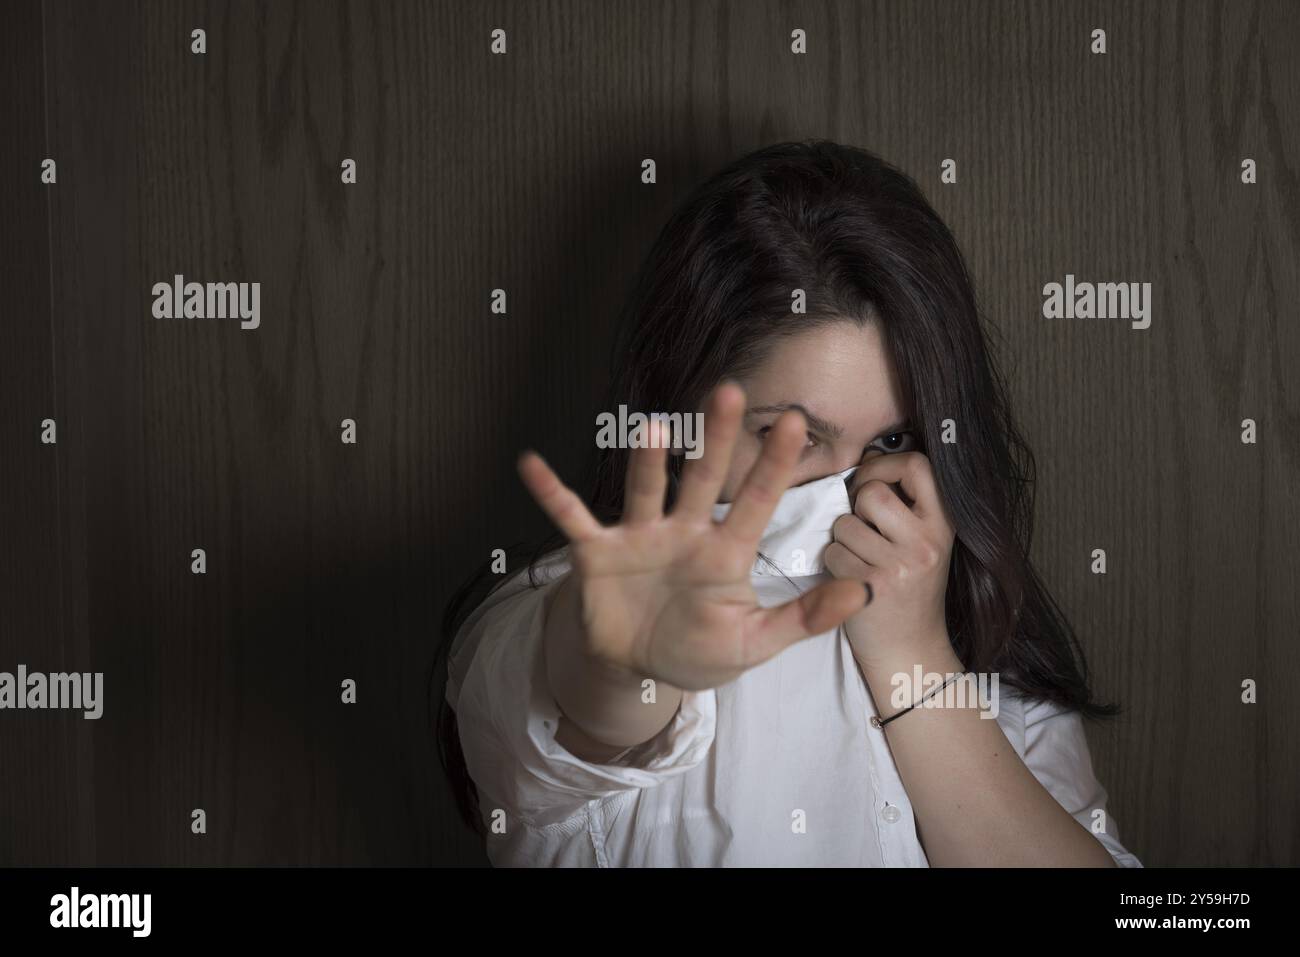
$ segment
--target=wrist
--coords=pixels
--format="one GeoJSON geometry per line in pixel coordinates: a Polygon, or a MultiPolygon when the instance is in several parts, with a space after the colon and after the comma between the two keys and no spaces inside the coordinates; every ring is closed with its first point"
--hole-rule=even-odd
{"type": "Polygon", "coordinates": [[[910,683],[918,669],[923,674],[948,674],[964,672],[965,668],[953,649],[946,628],[906,643],[884,648],[878,648],[853,654],[875,700],[879,702],[888,701],[898,676],[903,676],[910,683]]]}

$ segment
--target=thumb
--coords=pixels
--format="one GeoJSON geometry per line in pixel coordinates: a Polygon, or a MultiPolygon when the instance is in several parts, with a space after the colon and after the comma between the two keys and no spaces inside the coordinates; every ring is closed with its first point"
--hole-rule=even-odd
{"type": "Polygon", "coordinates": [[[746,660],[756,664],[766,660],[798,641],[830,630],[869,604],[870,588],[862,582],[845,579],[837,579],[823,583],[797,598],[777,607],[757,610],[746,638],[746,660]]]}

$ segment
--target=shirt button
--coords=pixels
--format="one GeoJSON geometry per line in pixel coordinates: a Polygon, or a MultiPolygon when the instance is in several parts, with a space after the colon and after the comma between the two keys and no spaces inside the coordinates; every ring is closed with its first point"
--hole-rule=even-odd
{"type": "Polygon", "coordinates": [[[898,821],[902,815],[899,808],[890,804],[886,804],[881,813],[882,818],[887,822],[892,824],[898,821]]]}

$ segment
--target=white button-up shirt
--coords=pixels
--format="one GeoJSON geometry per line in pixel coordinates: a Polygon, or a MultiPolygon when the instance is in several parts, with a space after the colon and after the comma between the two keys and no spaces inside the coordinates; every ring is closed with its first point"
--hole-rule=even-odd
{"type": "MultiPolygon", "coordinates": [[[[501,583],[463,624],[452,649],[446,694],[458,717],[461,743],[489,834],[486,852],[496,866],[928,866],[911,806],[883,731],[868,724],[877,709],[860,674],[842,627],[802,641],[717,689],[684,693],[678,714],[657,736],[605,763],[584,762],[555,741],[561,712],[549,689],[542,652],[545,599],[569,566],[566,547],[547,556],[535,568],[542,587],[530,588],[526,569],[501,583]]],[[[997,697],[997,723],[1027,767],[1064,808],[1103,844],[1121,867],[1143,866],[1120,842],[1115,820],[1106,812],[1107,793],[1095,777],[1080,714],[1002,686],[997,697]]],[[[751,579],[762,607],[778,605],[829,578],[820,561],[835,519],[851,510],[845,480],[854,469],[786,490],[761,540],[758,557],[751,579]]],[[[714,518],[724,518],[731,504],[718,504],[714,518]]]]}

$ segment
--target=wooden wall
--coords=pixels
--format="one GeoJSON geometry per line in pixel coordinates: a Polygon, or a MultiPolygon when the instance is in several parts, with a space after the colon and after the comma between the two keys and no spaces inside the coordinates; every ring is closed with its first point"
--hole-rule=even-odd
{"type": "Polygon", "coordinates": [[[446,598],[488,551],[549,530],[512,470],[517,450],[535,445],[569,476],[585,461],[607,370],[613,318],[635,267],[677,200],[724,162],[771,141],[822,136],[875,150],[916,177],[964,246],[1040,470],[1034,559],[1088,648],[1099,692],[1128,710],[1089,734],[1122,839],[1147,865],[1300,864],[1300,721],[1296,472],[1300,471],[1300,130],[1300,7],[1286,0],[1233,3],[844,2],[238,3],[12,1],[0,37],[4,146],[0,148],[0,669],[104,671],[105,716],[0,712],[0,864],[484,864],[476,839],[459,824],[433,748],[426,679],[446,598]],[[261,282],[261,325],[154,319],[151,286],[178,273],[192,280],[261,282]],[[1043,319],[1042,285],[1076,278],[1153,283],[1153,325],[1043,319]],[[490,31],[508,30],[509,55],[489,56],[490,31]],[[489,312],[490,289],[509,290],[508,316],[489,312]],[[791,29],[807,30],[809,54],[790,54],[791,29]],[[1092,548],[1107,549],[1108,574],[1090,573],[1092,548]],[[958,160],[959,183],[940,183],[942,159],[958,160]],[[358,704],[340,704],[340,681],[357,680],[358,704]],[[190,833],[190,810],[206,809],[208,834],[190,833]],[[658,183],[640,183],[642,158],[658,161],[658,183]],[[340,442],[341,419],[356,419],[358,443],[340,442]],[[206,549],[207,574],[191,574],[191,549],[206,549]],[[356,159],[358,183],[340,183],[342,159],[356,159]],[[1258,682],[1258,704],[1240,703],[1243,679],[1258,682]],[[1239,440],[1244,417],[1259,424],[1256,445],[1239,440]],[[1095,27],[1107,30],[1107,54],[1089,52],[1095,27]],[[39,441],[44,418],[57,421],[57,445],[39,441]],[[193,28],[207,30],[207,53],[190,52],[193,28]],[[1241,183],[1242,159],[1258,163],[1258,183],[1241,183]],[[39,181],[44,158],[57,160],[57,183],[39,181]]]}

